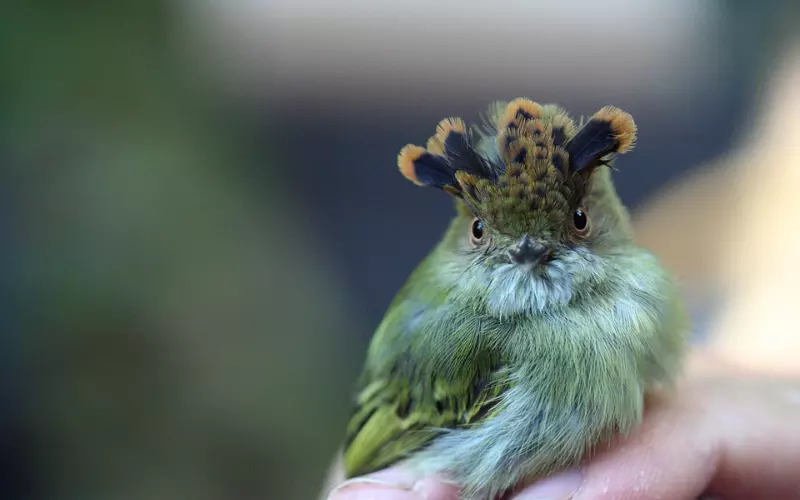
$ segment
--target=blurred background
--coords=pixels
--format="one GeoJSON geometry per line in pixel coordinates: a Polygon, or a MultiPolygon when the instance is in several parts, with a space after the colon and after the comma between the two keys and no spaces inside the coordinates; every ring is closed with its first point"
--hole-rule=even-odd
{"type": "Polygon", "coordinates": [[[615,179],[622,198],[633,209],[641,242],[658,253],[682,280],[695,320],[695,336],[746,364],[758,362],[787,372],[799,366],[800,338],[794,296],[800,243],[794,233],[794,190],[800,183],[800,62],[797,2],[592,1],[552,2],[250,0],[10,1],[0,17],[0,283],[4,299],[0,312],[0,490],[4,499],[314,499],[341,437],[350,406],[350,392],[370,336],[397,289],[440,236],[452,214],[451,199],[434,190],[417,189],[396,172],[396,155],[402,144],[425,141],[440,118],[455,114],[473,122],[491,101],[521,96],[560,104],[579,117],[612,103],[632,113],[641,129],[636,152],[620,158],[615,179]]]}

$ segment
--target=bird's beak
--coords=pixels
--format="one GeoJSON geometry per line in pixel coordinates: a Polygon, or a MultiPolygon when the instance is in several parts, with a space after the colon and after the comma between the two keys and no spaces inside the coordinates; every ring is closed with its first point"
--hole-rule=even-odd
{"type": "Polygon", "coordinates": [[[543,243],[532,239],[526,234],[520,241],[515,248],[508,252],[512,262],[519,264],[537,264],[550,255],[550,249],[543,243]]]}

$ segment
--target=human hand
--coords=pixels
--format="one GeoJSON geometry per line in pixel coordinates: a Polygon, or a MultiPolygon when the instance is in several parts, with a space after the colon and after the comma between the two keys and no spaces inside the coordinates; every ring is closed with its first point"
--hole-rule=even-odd
{"type": "MultiPolygon", "coordinates": [[[[718,495],[728,499],[800,499],[800,379],[776,379],[745,372],[723,364],[698,351],[690,363],[689,374],[674,393],[649,397],[643,423],[631,436],[619,438],[607,451],[599,452],[580,468],[523,487],[509,496],[509,500],[541,499],[566,500],[693,500],[704,494],[718,495]]],[[[418,482],[401,468],[395,467],[340,484],[344,476],[339,465],[332,470],[329,485],[338,485],[330,494],[329,500],[458,500],[458,488],[442,478],[426,478],[418,482]]]]}

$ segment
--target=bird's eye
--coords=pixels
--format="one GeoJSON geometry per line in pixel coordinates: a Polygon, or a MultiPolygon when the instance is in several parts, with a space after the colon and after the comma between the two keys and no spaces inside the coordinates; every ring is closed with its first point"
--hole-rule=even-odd
{"type": "Polygon", "coordinates": [[[483,222],[479,219],[475,217],[472,222],[470,230],[470,242],[474,245],[480,243],[484,236],[484,226],[483,222]]]}
{"type": "Polygon", "coordinates": [[[589,226],[589,222],[588,218],[586,214],[582,209],[578,208],[573,214],[573,225],[576,231],[581,234],[588,232],[589,226]]]}

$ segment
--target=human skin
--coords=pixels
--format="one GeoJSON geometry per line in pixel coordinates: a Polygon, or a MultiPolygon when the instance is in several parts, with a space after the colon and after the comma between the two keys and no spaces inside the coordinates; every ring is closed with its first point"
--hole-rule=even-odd
{"type": "MultiPolygon", "coordinates": [[[[723,362],[704,351],[698,350],[692,354],[686,375],[673,392],[651,395],[642,424],[631,436],[621,437],[606,450],[595,455],[580,468],[530,485],[522,485],[509,499],[633,500],[692,500],[709,493],[728,499],[800,499],[800,372],[778,377],[740,368],[723,362]]],[[[395,467],[341,484],[344,474],[334,466],[325,491],[333,490],[328,498],[335,500],[371,499],[376,500],[457,500],[458,490],[443,478],[426,478],[415,483],[401,468],[395,467]]]]}

